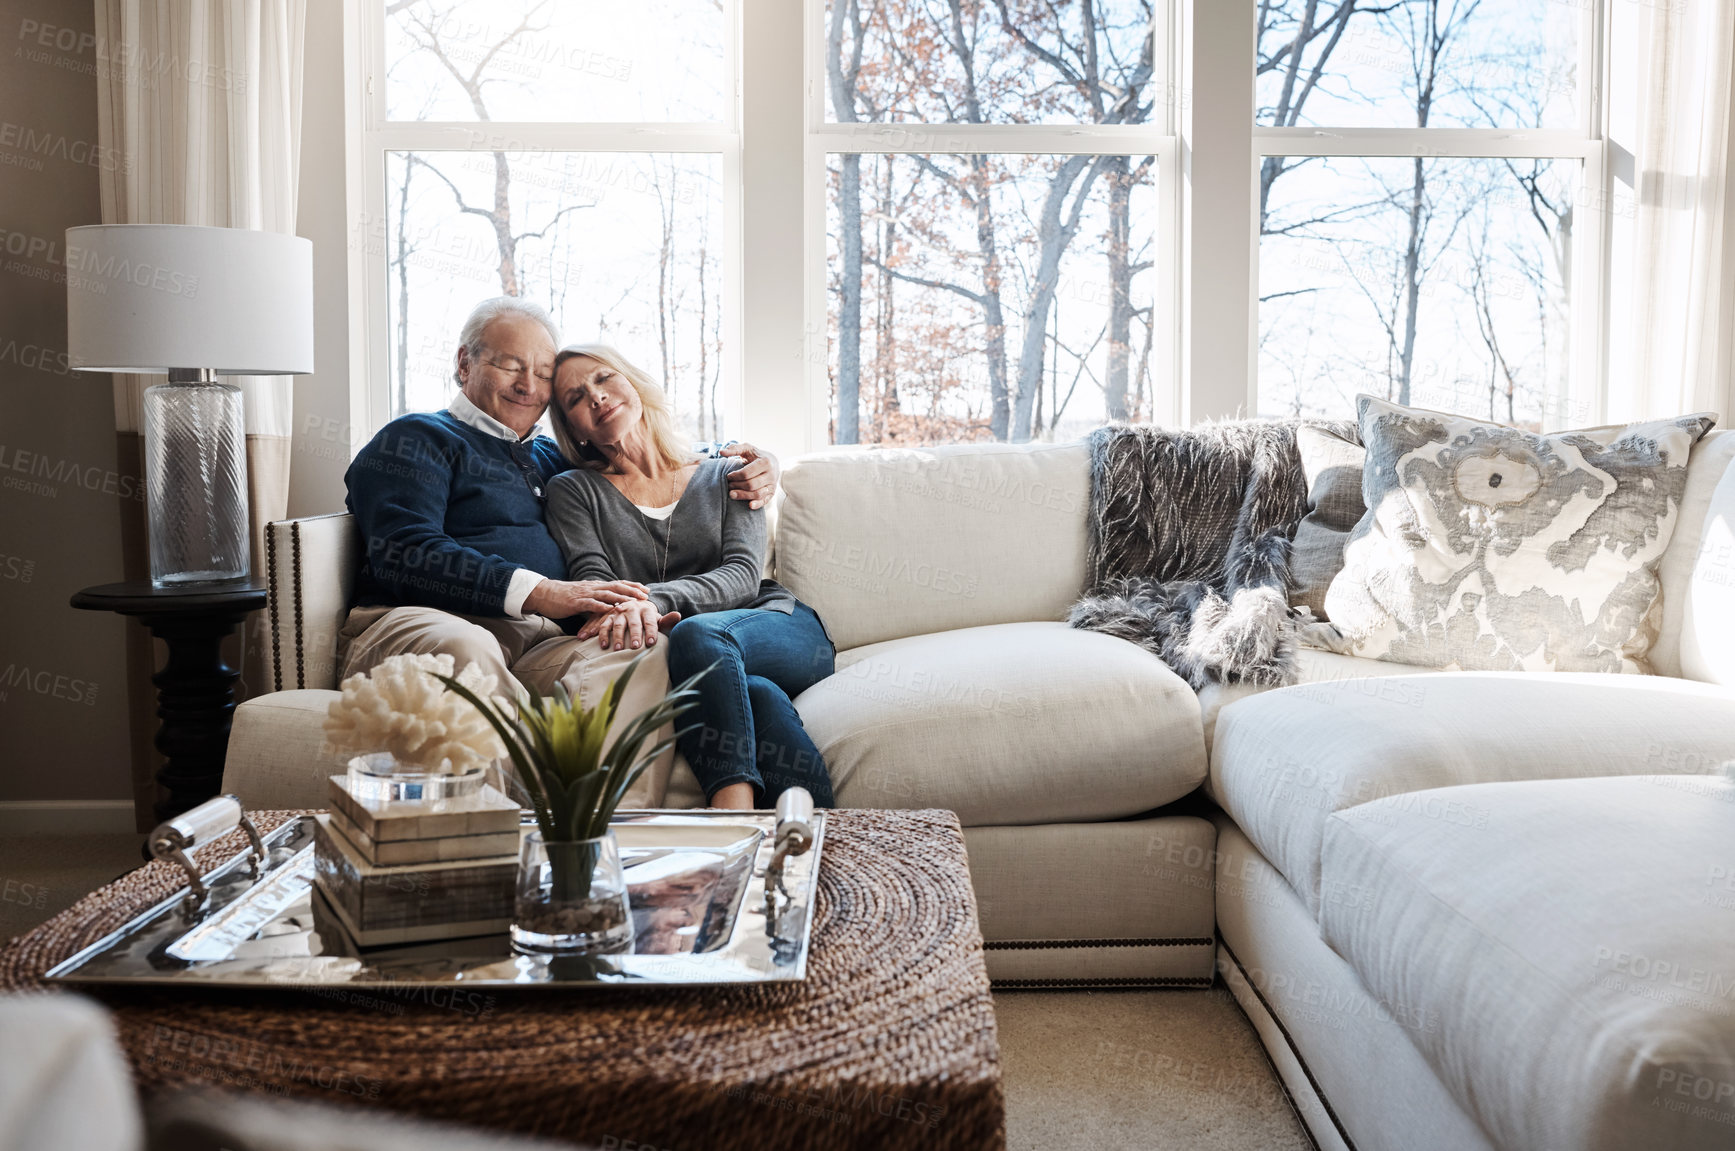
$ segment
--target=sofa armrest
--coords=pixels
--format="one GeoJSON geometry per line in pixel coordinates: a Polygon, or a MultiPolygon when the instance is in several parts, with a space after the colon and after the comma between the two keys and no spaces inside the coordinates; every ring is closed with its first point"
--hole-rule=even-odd
{"type": "Polygon", "coordinates": [[[239,704],[234,712],[221,787],[222,793],[237,795],[248,811],[327,807],[327,777],[344,772],[343,760],[326,750],[323,725],[330,704],[341,697],[332,690],[291,690],[254,697],[239,704]]]}
{"type": "Polygon", "coordinates": [[[273,522],[265,526],[271,689],[275,691],[338,686],[339,634],[351,606],[360,558],[359,532],[352,516],[346,512],[273,522]]]}

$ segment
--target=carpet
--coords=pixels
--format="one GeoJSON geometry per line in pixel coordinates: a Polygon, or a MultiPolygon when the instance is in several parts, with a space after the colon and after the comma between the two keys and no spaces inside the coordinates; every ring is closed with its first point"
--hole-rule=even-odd
{"type": "Polygon", "coordinates": [[[0,838],[0,940],[7,940],[25,933],[63,911],[91,891],[144,863],[139,850],[144,836],[137,834],[105,835],[25,835],[0,838]]]}
{"type": "Polygon", "coordinates": [[[1078,1147],[1164,1149],[1189,1151],[1309,1151],[1313,1144],[1299,1123],[1253,1029],[1225,988],[1207,990],[998,992],[994,997],[1001,1049],[1009,1151],[1078,1147]]]}

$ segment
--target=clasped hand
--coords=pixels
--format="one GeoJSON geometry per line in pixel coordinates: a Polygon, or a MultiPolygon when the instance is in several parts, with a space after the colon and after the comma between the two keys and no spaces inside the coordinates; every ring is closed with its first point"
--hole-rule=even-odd
{"type": "Polygon", "coordinates": [[[635,599],[617,604],[607,611],[591,617],[577,632],[578,640],[600,637],[602,650],[606,652],[655,646],[660,632],[667,633],[682,619],[680,612],[659,613],[655,604],[648,599],[640,600],[635,599]]]}
{"type": "Polygon", "coordinates": [[[566,581],[543,579],[525,600],[524,611],[559,620],[578,615],[589,616],[576,635],[581,640],[601,636],[603,651],[634,649],[656,645],[659,632],[667,632],[682,618],[679,612],[659,613],[645,585],[632,581],[566,581]]]}

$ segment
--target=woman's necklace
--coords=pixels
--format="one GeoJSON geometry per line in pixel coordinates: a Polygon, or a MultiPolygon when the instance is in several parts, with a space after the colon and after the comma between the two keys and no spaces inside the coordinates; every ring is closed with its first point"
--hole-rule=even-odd
{"type": "MultiPolygon", "coordinates": [[[[673,507],[669,515],[663,519],[664,532],[664,541],[659,572],[659,582],[667,582],[667,566],[670,546],[672,538],[672,529],[673,507]]],[[[673,504],[677,501],[676,490],[682,470],[678,468],[671,473],[670,487],[668,504],[673,504]]]]}

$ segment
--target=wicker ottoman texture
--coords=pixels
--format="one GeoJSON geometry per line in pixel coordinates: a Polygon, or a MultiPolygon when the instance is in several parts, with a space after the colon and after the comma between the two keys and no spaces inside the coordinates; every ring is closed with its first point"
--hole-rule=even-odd
{"type": "MultiPolygon", "coordinates": [[[[109,990],[103,992],[142,1090],[218,1085],[259,1093],[383,1107],[427,1117],[608,1146],[739,1148],[998,1148],[1004,1146],[1004,1114],[995,1023],[963,841],[955,815],[941,811],[836,811],[829,816],[807,978],[803,983],[729,988],[491,993],[452,984],[267,993],[109,990]]],[[[0,951],[0,986],[13,992],[40,989],[40,973],[184,885],[177,868],[153,862],[114,882],[0,951]]],[[[239,833],[211,845],[209,859],[242,849],[239,833]]],[[[294,812],[255,815],[262,829],[276,826],[294,812]]]]}

